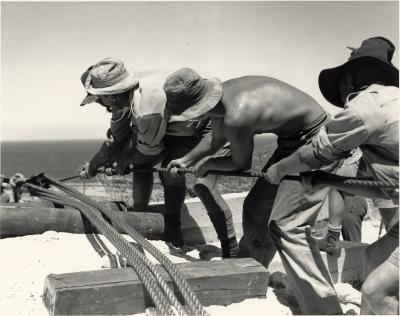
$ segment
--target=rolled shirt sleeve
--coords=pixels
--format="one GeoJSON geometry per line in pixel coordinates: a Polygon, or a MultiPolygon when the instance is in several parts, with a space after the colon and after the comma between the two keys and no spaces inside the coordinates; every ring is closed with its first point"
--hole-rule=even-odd
{"type": "MultiPolygon", "coordinates": [[[[379,148],[379,151],[384,151],[386,147],[392,152],[393,143],[398,143],[398,115],[397,111],[398,89],[394,87],[388,87],[373,85],[363,91],[351,100],[347,102],[344,110],[336,114],[319,132],[313,139],[311,143],[301,150],[301,156],[303,161],[314,168],[318,168],[321,166],[346,157],[352,149],[362,145],[370,145],[379,148]]],[[[398,154],[394,153],[398,161],[398,154]]]]}
{"type": "Polygon", "coordinates": [[[301,160],[309,165],[314,169],[320,168],[335,161],[349,157],[352,150],[365,142],[368,138],[368,131],[364,123],[355,111],[349,108],[342,111],[335,116],[320,129],[319,133],[315,136],[310,144],[303,146],[300,150],[300,154],[301,160]]]}
{"type": "MultiPolygon", "coordinates": [[[[317,169],[334,161],[343,159],[354,148],[359,147],[362,152],[364,161],[375,180],[398,183],[399,175],[398,111],[399,89],[395,87],[372,85],[351,100],[346,103],[345,109],[332,118],[319,132],[313,139],[311,143],[301,148],[299,155],[301,161],[313,169],[317,169]]],[[[398,190],[381,189],[385,196],[398,203],[398,190]]]]}

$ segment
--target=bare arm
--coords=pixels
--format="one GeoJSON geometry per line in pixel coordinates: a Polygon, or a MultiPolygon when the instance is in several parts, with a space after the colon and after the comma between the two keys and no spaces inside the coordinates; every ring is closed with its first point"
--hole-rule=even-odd
{"type": "Polygon", "coordinates": [[[211,131],[206,133],[203,137],[201,141],[187,154],[182,158],[171,161],[167,168],[177,167],[180,168],[186,168],[194,165],[203,158],[214,154],[225,144],[227,140],[224,134],[223,125],[224,125],[223,118],[211,118],[211,131]]]}
{"type": "Polygon", "coordinates": [[[340,112],[324,126],[320,130],[318,134],[314,137],[311,143],[301,147],[290,156],[281,160],[272,166],[267,171],[267,181],[274,183],[278,183],[283,176],[294,173],[303,172],[315,169],[320,169],[323,165],[328,165],[337,160],[340,160],[348,157],[351,150],[357,147],[365,141],[368,137],[368,132],[363,122],[354,111],[348,109],[340,112]]]}
{"type": "Polygon", "coordinates": [[[245,126],[247,127],[225,127],[225,135],[230,143],[231,151],[231,156],[212,158],[209,159],[199,167],[199,175],[202,176],[209,170],[227,171],[246,170],[251,167],[252,157],[254,146],[254,132],[251,127],[245,126]]]}

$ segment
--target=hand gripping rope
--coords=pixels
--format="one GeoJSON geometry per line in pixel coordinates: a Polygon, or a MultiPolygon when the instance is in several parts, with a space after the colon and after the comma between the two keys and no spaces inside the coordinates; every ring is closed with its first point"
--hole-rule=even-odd
{"type": "MultiPolygon", "coordinates": [[[[363,187],[369,187],[389,189],[395,189],[399,187],[398,183],[387,181],[375,181],[363,179],[349,177],[345,177],[339,176],[321,171],[315,171],[311,172],[307,172],[299,176],[288,175],[282,178],[282,180],[301,181],[304,176],[311,177],[311,184],[341,185],[349,185],[363,187]]],[[[248,171],[235,171],[231,172],[221,171],[215,171],[211,170],[208,174],[227,176],[252,177],[255,178],[263,178],[266,174],[262,172],[248,171]]],[[[150,169],[131,169],[131,172],[168,172],[168,168],[152,168],[150,169]]],[[[192,173],[196,173],[196,168],[180,168],[182,169],[177,169],[179,173],[183,174],[192,173]]]]}
{"type": "MultiPolygon", "coordinates": [[[[302,178],[306,176],[311,178],[311,184],[341,185],[348,185],[360,187],[364,187],[388,189],[398,189],[399,184],[391,181],[378,181],[356,178],[339,176],[321,171],[314,171],[310,172],[306,172],[299,176],[288,175],[282,178],[282,180],[297,181],[302,181],[302,178]]],[[[248,171],[235,171],[231,172],[223,171],[215,171],[211,170],[207,174],[226,176],[248,177],[257,178],[263,178],[266,174],[262,172],[248,171]]],[[[161,172],[169,172],[168,168],[158,168],[140,169],[132,168],[129,172],[138,173],[161,172]]],[[[196,168],[178,168],[177,171],[181,174],[196,174],[196,168]]],[[[79,177],[79,175],[75,175],[59,180],[62,182],[74,179],[79,177]]]]}
{"type": "Polygon", "coordinates": [[[145,286],[154,302],[158,313],[162,315],[207,315],[205,310],[184,278],[170,260],[166,257],[146,239],[131,227],[120,219],[114,216],[113,213],[105,209],[95,201],[89,198],[78,191],[42,173],[27,180],[25,185],[32,193],[50,201],[76,208],[83,213],[96,228],[109,239],[112,244],[117,248],[135,270],[145,286]],[[135,247],[119,234],[117,230],[106,221],[100,214],[101,212],[108,217],[128,234],[140,245],[157,259],[165,268],[180,291],[186,303],[185,308],[180,304],[173,292],[151,262],[135,247]],[[70,196],[61,195],[47,189],[51,184],[68,194],[70,196]],[[174,306],[174,310],[170,307],[174,306]]]}

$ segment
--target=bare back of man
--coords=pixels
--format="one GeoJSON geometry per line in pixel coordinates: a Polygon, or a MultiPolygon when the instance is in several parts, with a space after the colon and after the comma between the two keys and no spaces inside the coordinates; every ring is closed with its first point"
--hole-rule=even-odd
{"type": "Polygon", "coordinates": [[[200,166],[199,173],[203,174],[208,170],[231,171],[250,168],[254,146],[253,135],[264,133],[275,133],[279,139],[295,139],[300,137],[313,123],[327,117],[324,109],[309,95],[290,85],[274,78],[262,76],[246,76],[229,80],[223,83],[223,96],[218,105],[212,110],[204,115],[212,117],[213,138],[217,146],[229,140],[231,147],[231,156],[217,159],[210,159],[204,164],[200,166]]]}
{"type": "Polygon", "coordinates": [[[232,128],[250,128],[254,134],[265,133],[273,133],[281,137],[291,137],[304,128],[304,126],[318,118],[324,111],[320,105],[312,98],[307,94],[292,86],[279,80],[273,78],[262,76],[247,76],[229,80],[223,83],[223,88],[224,94],[221,102],[226,110],[225,120],[226,126],[232,128]]]}

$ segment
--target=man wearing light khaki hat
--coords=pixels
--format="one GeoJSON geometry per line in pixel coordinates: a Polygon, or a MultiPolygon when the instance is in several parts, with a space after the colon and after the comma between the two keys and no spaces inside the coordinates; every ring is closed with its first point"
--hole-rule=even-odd
{"type": "MultiPolygon", "coordinates": [[[[110,127],[107,133],[107,139],[82,173],[82,176],[91,177],[95,175],[98,169],[108,163],[117,161],[117,168],[121,174],[128,172],[127,167],[131,164],[139,168],[151,167],[160,162],[162,167],[166,167],[169,162],[184,155],[193,149],[202,138],[209,137],[209,119],[201,119],[188,122],[176,122],[170,119],[170,114],[165,109],[166,98],[163,89],[164,82],[171,71],[149,71],[139,74],[132,70],[128,70],[121,61],[111,58],[107,58],[90,67],[82,76],[81,80],[88,94],[80,105],[96,102],[106,107],[112,114],[110,127]]],[[[223,256],[228,257],[234,256],[237,252],[238,247],[229,208],[222,198],[217,190],[216,176],[211,176],[206,179],[202,179],[194,185],[202,188],[201,196],[206,195],[211,203],[207,210],[218,236],[221,241],[223,256]]],[[[183,244],[180,228],[181,209],[184,202],[186,192],[184,175],[172,176],[168,173],[159,173],[164,188],[165,210],[164,217],[165,221],[164,240],[179,248],[183,244]]],[[[153,173],[133,173],[133,190],[134,210],[147,211],[153,184],[153,173]]]]}

